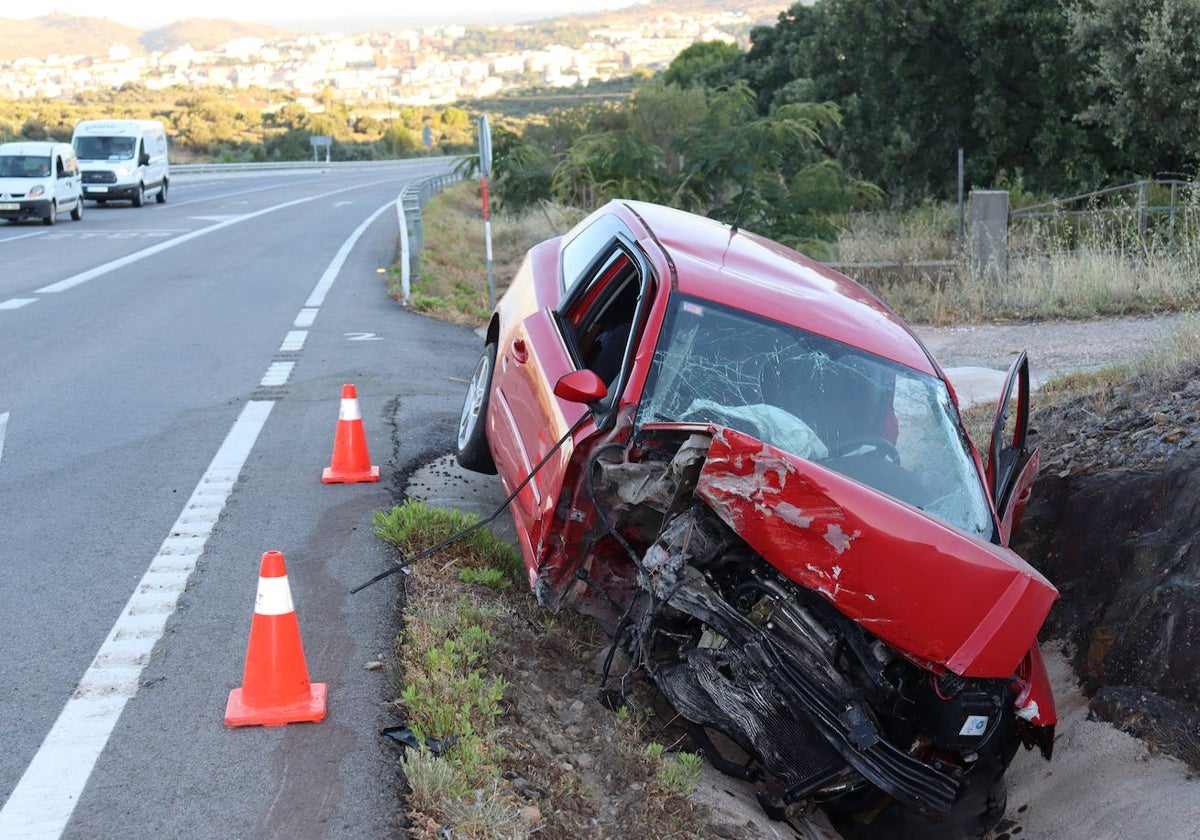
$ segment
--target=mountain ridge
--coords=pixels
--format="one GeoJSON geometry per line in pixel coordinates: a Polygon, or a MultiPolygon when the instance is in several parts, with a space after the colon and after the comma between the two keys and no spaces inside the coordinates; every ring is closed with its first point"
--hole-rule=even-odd
{"type": "Polygon", "coordinates": [[[484,21],[481,15],[435,16],[428,12],[405,15],[350,16],[319,21],[262,23],[195,17],[148,29],[139,29],[104,18],[71,15],[57,12],[35,18],[19,19],[0,17],[0,63],[27,59],[43,60],[51,55],[83,55],[102,60],[114,44],[122,44],[137,56],[157,51],[165,51],[187,44],[198,50],[208,50],[241,37],[277,38],[319,32],[349,33],[398,30],[433,25],[499,26],[536,23],[594,21],[599,23],[635,19],[664,13],[687,14],[715,10],[759,13],[770,8],[781,12],[787,4],[765,0],[653,0],[621,8],[583,13],[558,13],[542,18],[500,12],[490,13],[484,21]]]}

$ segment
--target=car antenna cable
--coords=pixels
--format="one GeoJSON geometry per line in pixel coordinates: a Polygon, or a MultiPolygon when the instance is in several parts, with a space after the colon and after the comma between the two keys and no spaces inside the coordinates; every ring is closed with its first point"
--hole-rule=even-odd
{"type": "Polygon", "coordinates": [[[379,581],[401,571],[417,561],[432,555],[444,549],[478,529],[493,522],[508,506],[517,495],[561,447],[594,413],[590,407],[567,431],[543,457],[492,514],[442,541],[420,551],[367,581],[351,589],[349,593],[354,594],[379,581]]]}

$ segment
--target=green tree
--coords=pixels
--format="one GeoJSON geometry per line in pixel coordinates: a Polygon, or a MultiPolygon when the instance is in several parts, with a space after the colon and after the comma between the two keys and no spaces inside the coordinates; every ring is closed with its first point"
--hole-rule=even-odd
{"type": "Polygon", "coordinates": [[[610,107],[589,105],[575,108],[557,110],[518,127],[498,125],[493,128],[493,181],[497,206],[514,209],[531,206],[551,198],[551,180],[554,168],[577,138],[588,131],[595,118],[610,107]]]}
{"type": "Polygon", "coordinates": [[[714,86],[714,81],[722,79],[731,64],[741,55],[741,51],[736,45],[714,40],[694,43],[678,54],[668,67],[663,76],[664,82],[682,87],[697,85],[714,86]]]}
{"type": "Polygon", "coordinates": [[[707,110],[706,93],[698,88],[683,89],[674,85],[651,83],[636,90],[627,103],[586,110],[586,122],[561,156],[552,173],[551,190],[556,200],[583,207],[594,207],[612,198],[620,197],[686,206],[697,204],[687,192],[686,170],[692,166],[688,146],[707,110]]]}
{"type": "Polygon", "coordinates": [[[977,144],[966,149],[969,181],[980,186],[990,186],[1021,175],[1027,182],[1037,184],[1040,191],[1060,192],[1086,188],[1103,177],[1100,166],[1107,139],[1073,119],[1080,108],[1077,97],[1077,81],[1086,73],[1086,65],[1072,45],[1073,40],[1066,13],[1059,3],[1042,0],[977,0],[965,22],[967,42],[971,44],[973,101],[971,121],[977,144]]]}
{"type": "Polygon", "coordinates": [[[978,148],[980,140],[971,120],[975,86],[972,74],[974,47],[965,37],[967,20],[974,4],[969,0],[826,0],[821,5],[826,16],[821,36],[810,43],[816,98],[837,102],[843,108],[845,127],[839,138],[839,156],[847,167],[882,185],[891,195],[907,200],[952,193],[956,186],[957,148],[978,148]]]}
{"type": "Polygon", "coordinates": [[[547,197],[589,210],[613,198],[624,198],[666,204],[722,219],[809,251],[834,238],[841,215],[879,202],[879,189],[846,175],[824,149],[821,137],[837,128],[840,119],[837,107],[829,103],[788,103],[765,115],[758,113],[755,93],[743,82],[716,90],[655,83],[637,89],[628,102],[562,112],[544,124],[527,127],[523,135],[503,128],[494,133],[496,195],[508,206],[521,206],[547,197]]]}
{"type": "Polygon", "coordinates": [[[1200,0],[1082,0],[1068,8],[1072,32],[1087,70],[1081,83],[1082,101],[1087,103],[1078,116],[1085,124],[1102,129],[1120,153],[1116,164],[1130,172],[1143,173],[1194,171],[1200,148],[1200,0]]]}
{"type": "Polygon", "coordinates": [[[777,26],[753,29],[750,48],[732,67],[757,92],[761,114],[789,103],[833,101],[842,109],[845,128],[828,140],[844,168],[882,186],[898,204],[951,195],[956,185],[957,148],[965,149],[968,185],[985,187],[1019,178],[1037,192],[1079,190],[1136,173],[1193,171],[1200,148],[1200,0],[822,0],[809,6],[799,2],[780,15],[777,26]]]}
{"type": "Polygon", "coordinates": [[[823,148],[822,137],[840,126],[840,110],[831,103],[789,103],[764,116],[757,113],[755,94],[744,83],[711,93],[705,119],[696,127],[690,143],[697,165],[689,192],[707,215],[726,220],[806,251],[821,253],[821,242],[835,239],[839,217],[850,211],[878,204],[882,193],[872,185],[845,174],[823,148]]]}
{"type": "Polygon", "coordinates": [[[784,89],[808,84],[810,88],[815,66],[813,55],[814,46],[824,35],[826,20],[825,6],[797,3],[780,14],[776,26],[756,26],[751,32],[751,48],[735,62],[738,78],[745,80],[758,95],[760,111],[765,113],[772,107],[790,101],[817,101],[811,91],[802,99],[783,93],[784,89]]]}
{"type": "Polygon", "coordinates": [[[492,131],[493,149],[493,168],[491,181],[495,188],[494,197],[497,208],[518,209],[533,206],[539,202],[550,198],[550,189],[554,160],[554,156],[549,146],[539,142],[532,135],[532,127],[527,127],[524,133],[505,126],[498,126],[492,131]]]}

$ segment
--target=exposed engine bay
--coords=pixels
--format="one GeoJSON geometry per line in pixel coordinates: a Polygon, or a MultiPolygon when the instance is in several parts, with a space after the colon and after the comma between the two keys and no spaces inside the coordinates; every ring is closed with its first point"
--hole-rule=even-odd
{"type": "MultiPolygon", "coordinates": [[[[539,600],[551,607],[568,605],[597,617],[685,720],[693,742],[719,770],[758,784],[760,801],[769,812],[781,814],[796,803],[821,803],[846,836],[979,836],[1000,819],[1005,805],[1003,773],[1022,740],[1049,755],[1054,729],[1029,725],[1029,669],[1025,664],[1006,675],[966,676],[884,639],[846,605],[875,599],[869,592],[839,599],[833,574],[804,559],[809,547],[802,539],[775,541],[767,554],[755,549],[771,517],[797,527],[813,526],[813,514],[780,501],[730,512],[714,473],[721,457],[747,458],[728,442],[739,435],[718,427],[689,431],[676,428],[642,431],[632,444],[612,439],[594,450],[573,492],[587,494],[587,506],[560,499],[559,512],[581,536],[582,552],[558,552],[536,581],[539,600]]],[[[862,532],[826,526],[821,539],[833,555],[843,555],[862,532]]],[[[903,558],[876,556],[872,563],[902,562],[903,558]]],[[[761,464],[752,472],[762,487],[761,464]]],[[[891,640],[904,636],[889,627],[891,640]]]]}

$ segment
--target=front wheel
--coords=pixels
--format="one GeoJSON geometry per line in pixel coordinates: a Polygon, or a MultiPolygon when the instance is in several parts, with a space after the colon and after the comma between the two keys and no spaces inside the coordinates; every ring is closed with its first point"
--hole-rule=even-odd
{"type": "Polygon", "coordinates": [[[83,216],[83,199],[81,195],[77,200],[75,205],[71,212],[71,218],[76,221],[82,220],[83,216]]]}
{"type": "Polygon", "coordinates": [[[43,225],[51,226],[55,224],[57,220],[57,203],[51,200],[47,215],[43,217],[43,225]]]}
{"type": "Polygon", "coordinates": [[[137,187],[132,200],[132,206],[137,207],[142,207],[144,202],[144,185],[140,183],[137,187]]]}
{"type": "Polygon", "coordinates": [[[165,203],[167,199],[167,194],[168,184],[165,179],[161,184],[158,192],[156,195],[156,201],[159,205],[165,203]]]}
{"type": "Polygon", "coordinates": [[[487,343],[477,364],[466,394],[460,418],[457,442],[457,461],[463,468],[485,474],[495,474],[497,470],[488,445],[485,432],[486,419],[497,349],[495,343],[487,343]]]}

